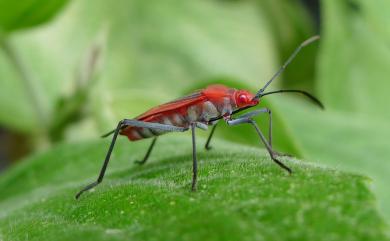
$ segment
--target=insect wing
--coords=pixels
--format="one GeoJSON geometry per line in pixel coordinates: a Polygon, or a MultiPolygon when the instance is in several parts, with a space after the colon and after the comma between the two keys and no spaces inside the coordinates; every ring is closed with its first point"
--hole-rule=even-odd
{"type": "Polygon", "coordinates": [[[153,108],[149,110],[137,117],[136,118],[136,119],[141,120],[153,115],[159,114],[170,111],[180,108],[188,106],[205,100],[207,98],[201,93],[203,92],[199,91],[172,101],[158,106],[153,108]]]}

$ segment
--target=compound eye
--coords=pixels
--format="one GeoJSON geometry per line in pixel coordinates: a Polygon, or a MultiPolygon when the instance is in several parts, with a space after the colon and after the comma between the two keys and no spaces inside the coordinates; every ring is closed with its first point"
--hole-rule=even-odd
{"type": "Polygon", "coordinates": [[[238,98],[239,102],[243,104],[248,102],[248,98],[247,95],[243,94],[240,94],[238,98]]]}

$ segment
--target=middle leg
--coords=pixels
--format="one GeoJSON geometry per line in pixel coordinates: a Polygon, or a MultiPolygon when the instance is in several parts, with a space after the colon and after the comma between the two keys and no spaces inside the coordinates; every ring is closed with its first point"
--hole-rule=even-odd
{"type": "MultiPolygon", "coordinates": [[[[263,109],[256,110],[243,115],[238,118],[245,117],[251,117],[256,116],[262,113],[268,113],[269,119],[268,139],[268,142],[272,148],[272,113],[270,109],[266,108],[261,108],[263,109]]],[[[218,123],[218,122],[214,124],[210,133],[208,137],[206,142],[205,147],[206,150],[210,150],[211,148],[210,143],[213,136],[218,123]]]]}
{"type": "Polygon", "coordinates": [[[213,125],[212,128],[212,129],[209,135],[205,144],[205,148],[206,150],[210,150],[212,147],[211,148],[210,143],[216,128],[218,123],[217,123],[213,125]]]}
{"type": "Polygon", "coordinates": [[[192,187],[192,191],[196,191],[197,177],[197,163],[196,146],[196,140],[195,135],[196,123],[192,123],[191,126],[192,136],[193,158],[193,170],[192,187]]]}
{"type": "Polygon", "coordinates": [[[141,161],[139,160],[137,160],[134,162],[140,165],[146,164],[145,163],[148,159],[153,149],[158,137],[156,137],[158,136],[154,137],[144,157],[141,161]]]}

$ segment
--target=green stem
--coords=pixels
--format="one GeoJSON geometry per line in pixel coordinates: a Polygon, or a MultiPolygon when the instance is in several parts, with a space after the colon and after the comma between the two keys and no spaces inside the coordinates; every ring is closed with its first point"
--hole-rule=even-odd
{"type": "Polygon", "coordinates": [[[47,120],[43,105],[40,100],[39,96],[36,90],[35,84],[33,78],[29,73],[23,60],[20,56],[18,52],[12,44],[8,39],[4,37],[4,38],[0,39],[0,45],[8,57],[13,66],[20,76],[28,96],[30,98],[32,107],[34,108],[36,114],[36,118],[38,121],[40,127],[44,127],[48,123],[47,120]]]}

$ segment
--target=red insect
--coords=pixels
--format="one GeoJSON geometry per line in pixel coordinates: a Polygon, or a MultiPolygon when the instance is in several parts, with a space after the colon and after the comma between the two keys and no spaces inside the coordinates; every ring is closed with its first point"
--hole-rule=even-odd
{"type": "Polygon", "coordinates": [[[299,90],[279,90],[264,93],[265,89],[275,78],[281,74],[286,67],[303,47],[320,38],[315,36],[305,41],[297,48],[286,62],[263,87],[254,95],[245,90],[239,90],[221,85],[211,85],[204,89],[198,91],[186,96],[153,108],[133,119],[124,119],[119,122],[116,129],[103,136],[106,137],[113,134],[113,138],[97,180],[83,188],[76,196],[76,200],[84,192],[98,185],[103,179],[118,134],[127,136],[130,141],[135,141],[152,137],[154,138],[143,160],[136,163],[144,164],[147,160],[154,146],[158,136],[168,132],[183,132],[188,130],[192,130],[193,160],[193,167],[192,190],[196,190],[197,176],[197,164],[195,138],[195,128],[207,129],[209,125],[213,126],[210,134],[205,146],[206,149],[210,149],[209,144],[216,127],[218,120],[223,119],[229,125],[249,124],[253,126],[269,153],[272,160],[282,168],[291,173],[291,169],[282,163],[277,157],[282,155],[272,149],[272,119],[271,110],[264,108],[252,111],[235,118],[231,116],[241,111],[257,105],[262,97],[271,94],[286,92],[294,92],[303,94],[308,97],[322,108],[324,107],[319,100],[307,92],[299,90]],[[253,117],[262,113],[267,113],[269,116],[269,126],[268,141],[252,118],[253,117]]]}

